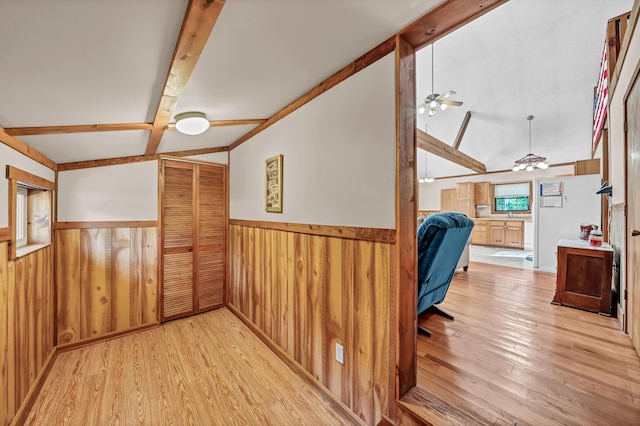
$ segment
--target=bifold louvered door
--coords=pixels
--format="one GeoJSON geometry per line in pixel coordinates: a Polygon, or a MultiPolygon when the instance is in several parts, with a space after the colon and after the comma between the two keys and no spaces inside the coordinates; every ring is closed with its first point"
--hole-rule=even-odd
{"type": "Polygon", "coordinates": [[[162,300],[162,321],[186,316],[223,306],[225,290],[225,254],[226,206],[226,167],[178,161],[163,160],[162,220],[163,238],[163,277],[162,300]]]}

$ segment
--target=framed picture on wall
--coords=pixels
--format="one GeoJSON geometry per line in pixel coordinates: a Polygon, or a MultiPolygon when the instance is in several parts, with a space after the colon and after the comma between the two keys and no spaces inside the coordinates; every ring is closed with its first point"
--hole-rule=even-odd
{"type": "Polygon", "coordinates": [[[282,189],[283,167],[283,155],[276,155],[265,160],[265,209],[267,212],[282,213],[282,189]]]}

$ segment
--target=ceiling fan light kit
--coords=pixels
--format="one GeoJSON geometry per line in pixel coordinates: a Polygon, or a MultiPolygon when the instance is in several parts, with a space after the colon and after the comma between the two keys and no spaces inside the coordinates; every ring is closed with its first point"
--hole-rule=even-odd
{"type": "Polygon", "coordinates": [[[433,56],[434,46],[432,43],[432,56],[431,91],[432,93],[424,100],[423,104],[418,106],[418,113],[423,114],[428,108],[429,110],[428,116],[434,116],[438,107],[444,111],[448,105],[461,106],[464,102],[446,99],[450,96],[455,94],[455,91],[448,91],[442,95],[434,92],[434,61],[433,56]]]}
{"type": "Polygon", "coordinates": [[[210,123],[207,118],[205,113],[193,111],[186,112],[175,115],[176,129],[180,132],[187,135],[198,135],[203,133],[210,127],[210,123]]]}
{"type": "Polygon", "coordinates": [[[546,157],[542,157],[531,153],[531,122],[535,116],[531,115],[526,118],[529,122],[529,153],[525,156],[515,161],[515,163],[512,169],[515,173],[521,170],[532,171],[536,167],[540,169],[546,169],[549,167],[546,161],[546,157]]]}

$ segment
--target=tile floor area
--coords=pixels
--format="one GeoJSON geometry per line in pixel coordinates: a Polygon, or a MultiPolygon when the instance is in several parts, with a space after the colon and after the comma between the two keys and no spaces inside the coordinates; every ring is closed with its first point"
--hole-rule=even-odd
{"type": "Polygon", "coordinates": [[[532,251],[510,249],[506,248],[477,245],[470,245],[470,261],[486,263],[519,268],[524,269],[533,270],[532,251]]]}

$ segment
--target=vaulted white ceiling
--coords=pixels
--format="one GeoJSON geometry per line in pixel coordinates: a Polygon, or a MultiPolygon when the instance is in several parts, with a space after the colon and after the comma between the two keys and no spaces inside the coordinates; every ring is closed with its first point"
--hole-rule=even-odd
{"type": "MultiPolygon", "coordinates": [[[[459,150],[485,163],[489,171],[507,169],[528,151],[528,115],[536,116],[532,123],[532,152],[546,156],[550,163],[562,163],[590,157],[591,111],[607,20],[632,8],[632,0],[512,0],[435,42],[435,92],[456,91],[454,98],[464,101],[464,106],[440,111],[433,117],[418,115],[418,127],[452,145],[466,111],[473,114],[459,150]]],[[[0,0],[0,126],[7,128],[153,122],[189,0],[0,0]]],[[[227,0],[175,109],[175,113],[192,110],[204,111],[210,120],[241,120],[266,119],[340,69],[445,1],[435,0],[227,0]]],[[[105,132],[19,136],[24,141],[58,163],[143,155],[149,136],[149,129],[105,132]]],[[[207,148],[226,147],[258,124],[213,127],[200,136],[185,136],[173,130],[164,131],[157,153],[207,148]]],[[[431,92],[431,45],[417,53],[417,103],[431,92]]],[[[472,173],[467,169],[429,155],[429,174],[435,177],[472,173]]],[[[419,152],[419,174],[425,174],[425,152],[419,152]]]]}
{"type": "MultiPolygon", "coordinates": [[[[459,150],[486,164],[487,171],[512,169],[515,160],[528,154],[528,116],[532,114],[532,152],[546,157],[550,165],[591,158],[592,119],[593,101],[605,39],[607,20],[631,10],[633,0],[512,0],[435,42],[434,59],[434,91],[440,94],[452,89],[457,93],[449,98],[465,102],[461,107],[449,107],[430,118],[426,113],[418,116],[418,127],[448,144],[453,145],[467,110],[472,114],[459,150]]],[[[474,172],[450,162],[419,150],[418,176],[442,177],[469,174],[474,172]]],[[[421,103],[431,92],[431,45],[417,52],[417,102],[421,103]]]]}
{"type": "MultiPolygon", "coordinates": [[[[4,128],[153,122],[187,6],[188,0],[0,0],[0,125],[4,128]]],[[[174,112],[195,110],[205,112],[210,120],[266,119],[346,65],[384,41],[445,0],[226,0],[218,19],[174,112]]],[[[58,163],[72,162],[144,154],[149,129],[105,132],[17,136],[58,163]]],[[[158,148],[158,153],[227,146],[256,126],[252,125],[213,127],[200,136],[185,136],[171,130],[165,132],[158,148]]]]}

